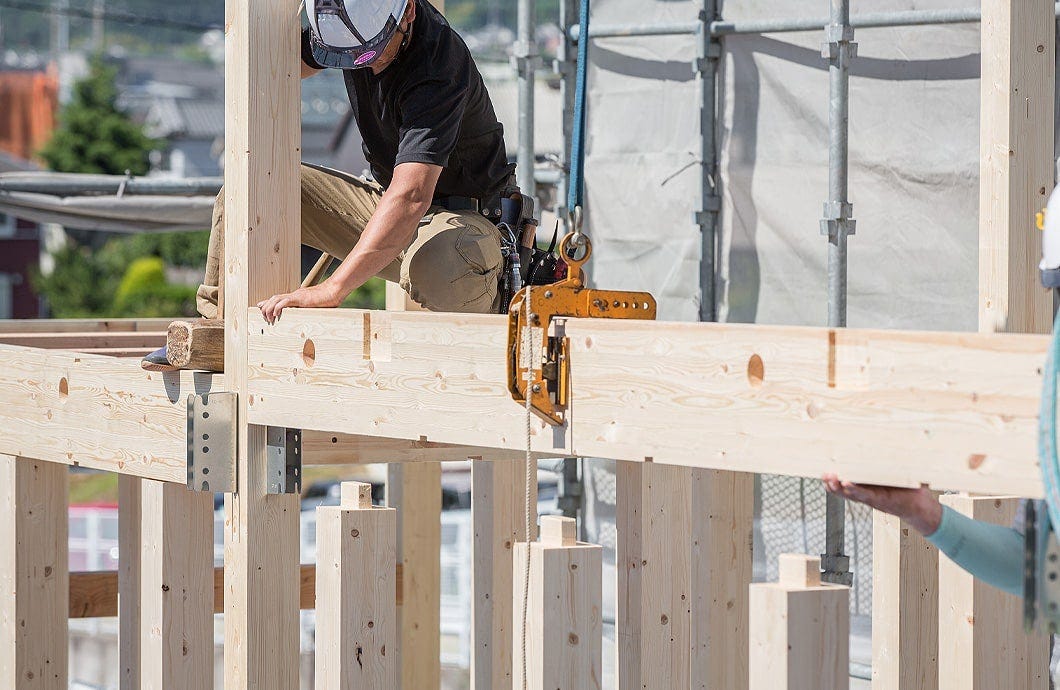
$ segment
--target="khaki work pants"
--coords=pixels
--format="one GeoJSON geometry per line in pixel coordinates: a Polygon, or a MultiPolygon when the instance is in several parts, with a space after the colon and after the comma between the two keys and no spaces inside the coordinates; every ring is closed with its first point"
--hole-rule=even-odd
{"type": "MultiPolygon", "coordinates": [[[[488,313],[497,311],[499,306],[498,282],[503,266],[499,230],[476,211],[453,212],[433,205],[420,223],[413,241],[395,260],[377,275],[399,285],[417,302],[432,311],[488,313]]],[[[354,247],[382,197],[383,189],[378,184],[338,171],[301,164],[301,242],[341,259],[354,247]]],[[[224,254],[224,190],[215,203],[205,278],[197,293],[197,309],[205,318],[218,318],[219,276],[224,254]]]]}

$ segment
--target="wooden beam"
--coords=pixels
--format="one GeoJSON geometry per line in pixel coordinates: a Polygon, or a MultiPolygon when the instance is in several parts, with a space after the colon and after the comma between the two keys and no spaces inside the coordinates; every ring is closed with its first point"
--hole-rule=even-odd
{"type": "Polygon", "coordinates": [[[693,690],[710,690],[714,688],[746,688],[748,683],[748,645],[749,587],[752,579],[753,561],[752,554],[754,507],[754,474],[719,470],[695,470],[685,474],[691,485],[691,573],[692,593],[690,610],[692,651],[690,676],[693,690]]]}
{"type": "Polygon", "coordinates": [[[877,690],[936,690],[939,686],[939,551],[916,531],[894,516],[873,510],[872,569],[872,685],[877,690]]]}
{"type": "MultiPolygon", "coordinates": [[[[568,427],[533,426],[533,448],[544,454],[595,457],[813,477],[829,470],[865,483],[989,491],[1004,490],[1031,497],[1042,495],[1035,452],[1040,375],[1049,339],[1042,336],[886,331],[723,324],[568,320],[564,328],[571,345],[572,399],[568,427]]],[[[253,330],[250,337],[250,420],[254,423],[466,445],[519,450],[525,437],[525,414],[505,389],[505,320],[493,315],[412,314],[335,310],[289,310],[276,325],[253,330]],[[314,341],[312,367],[302,358],[307,339],[314,341]]]]}
{"type": "Polygon", "coordinates": [[[169,325],[166,341],[167,358],[172,365],[187,369],[223,372],[224,364],[225,329],[223,319],[201,319],[197,321],[175,321],[169,325]]]}
{"type": "Polygon", "coordinates": [[[802,690],[810,688],[825,690],[846,690],[849,686],[849,587],[820,583],[820,558],[783,553],[780,557],[780,575],[778,583],[758,583],[750,586],[750,690],[802,690]]]}
{"type": "Polygon", "coordinates": [[[225,373],[227,389],[238,394],[237,492],[226,496],[225,539],[224,687],[263,690],[294,690],[299,684],[299,616],[298,612],[299,496],[266,494],[266,427],[251,424],[247,413],[248,333],[264,329],[260,312],[251,320],[250,306],[274,294],[290,291],[298,284],[300,210],[299,21],[293,6],[285,0],[226,0],[225,111],[224,261],[222,269],[224,296],[223,316],[226,324],[225,373]]]}
{"type": "Polygon", "coordinates": [[[119,619],[119,657],[120,669],[119,690],[141,690],[140,641],[141,619],[141,565],[142,479],[120,474],[118,478],[119,502],[119,559],[115,597],[111,597],[110,574],[86,573],[83,584],[77,573],[70,573],[70,618],[117,615],[119,619]],[[103,606],[109,606],[108,613],[96,613],[103,606]]]}
{"type": "Polygon", "coordinates": [[[142,525],[141,554],[141,681],[144,686],[158,690],[196,688],[207,690],[213,687],[214,654],[213,623],[213,497],[211,493],[190,491],[184,486],[148,480],[142,480],[142,509],[145,519],[142,525]]]}
{"type": "Polygon", "coordinates": [[[220,389],[220,380],[208,374],[185,372],[161,373],[143,372],[136,363],[95,355],[84,355],[0,345],[0,452],[172,482],[186,483],[186,396],[220,389]]]}
{"type": "Polygon", "coordinates": [[[145,319],[10,319],[0,320],[0,334],[17,333],[88,333],[147,332],[164,333],[172,318],[149,318],[145,319]]]}
{"type": "Polygon", "coordinates": [[[441,466],[439,462],[421,462],[406,465],[388,464],[387,490],[387,506],[397,509],[397,559],[402,568],[402,601],[398,608],[398,643],[395,657],[401,669],[400,689],[437,688],[440,682],[440,606],[441,466]]]}
{"type": "Polygon", "coordinates": [[[421,438],[416,440],[406,439],[392,439],[380,437],[313,431],[304,431],[302,441],[303,463],[307,465],[341,465],[401,462],[441,462],[473,460],[518,460],[523,458],[525,453],[515,450],[498,449],[438,443],[421,438]]]}
{"type": "Polygon", "coordinates": [[[1054,185],[1054,89],[1055,11],[1053,0],[983,0],[982,5],[979,279],[979,326],[983,332],[1001,331],[1031,333],[1048,333],[1052,323],[1052,298],[1050,292],[1042,288],[1037,277],[1041,248],[1040,234],[1035,228],[1034,217],[1044,206],[1054,185]]]}
{"type": "MultiPolygon", "coordinates": [[[[602,681],[601,665],[602,625],[602,547],[576,541],[575,521],[571,518],[545,516],[541,518],[542,536],[541,541],[516,544],[513,553],[514,587],[513,600],[521,602],[529,548],[529,593],[525,651],[528,683],[522,683],[523,641],[521,631],[514,636],[513,647],[514,688],[530,690],[600,690],[602,681]]],[[[517,626],[521,627],[521,611],[516,614],[517,626]]]]}
{"type": "Polygon", "coordinates": [[[371,690],[397,687],[399,675],[397,655],[397,617],[394,603],[397,525],[396,509],[371,506],[371,485],[346,481],[342,486],[341,506],[318,507],[317,512],[317,590],[319,598],[316,617],[316,684],[323,690],[371,690]]]}
{"type": "Polygon", "coordinates": [[[0,344],[47,349],[92,349],[105,348],[140,349],[151,350],[165,345],[166,337],[165,332],[134,332],[74,333],[0,333],[0,344]]]}
{"type": "MultiPolygon", "coordinates": [[[[472,460],[472,501],[471,510],[474,536],[472,547],[472,578],[471,685],[477,690],[512,686],[512,648],[515,630],[513,612],[515,604],[522,601],[522,597],[513,600],[513,581],[512,550],[515,543],[527,541],[526,532],[525,462],[525,458],[519,460],[472,460]]],[[[531,486],[532,532],[536,523],[537,485],[531,486]]]]}
{"type": "Polygon", "coordinates": [[[36,460],[0,455],[0,589],[4,594],[0,599],[0,687],[16,690],[66,690],[68,686],[68,641],[66,600],[68,596],[68,483],[66,467],[36,460]]]}
{"type": "MultiPolygon", "coordinates": [[[[971,690],[981,688],[1005,688],[1009,690],[1024,690],[1048,688],[1050,635],[1039,633],[1028,635],[1023,630],[1021,599],[998,590],[975,578],[944,556],[939,559],[939,688],[943,690],[971,690]]],[[[1011,525],[1021,500],[1013,497],[974,497],[950,493],[939,498],[943,504],[971,518],[1000,525],[1011,525]]]]}
{"type": "MultiPolygon", "coordinates": [[[[94,572],[70,572],[70,592],[69,609],[71,618],[88,618],[111,617],[119,615],[119,571],[96,571],[94,572]]],[[[312,611],[315,607],[315,587],[316,565],[303,563],[300,567],[299,582],[299,609],[312,611]]],[[[213,571],[213,613],[220,614],[224,612],[224,567],[215,567],[213,571]]],[[[399,563],[395,569],[395,578],[397,585],[395,604],[400,606],[402,599],[401,583],[402,579],[402,568],[399,563]]]]}

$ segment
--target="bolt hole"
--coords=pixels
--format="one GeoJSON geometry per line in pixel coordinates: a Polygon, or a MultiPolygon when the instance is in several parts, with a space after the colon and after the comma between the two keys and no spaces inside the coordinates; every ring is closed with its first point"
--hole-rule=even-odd
{"type": "Polygon", "coordinates": [[[68,397],[69,393],[69,386],[68,381],[66,377],[62,377],[59,381],[58,390],[60,399],[64,400],[68,397]]]}
{"type": "Polygon", "coordinates": [[[204,475],[208,475],[209,473],[209,468],[207,467],[203,467],[202,470],[202,474],[204,475]]]}
{"type": "Polygon", "coordinates": [[[761,386],[764,380],[764,363],[761,357],[757,354],[753,354],[748,361],[747,370],[747,374],[748,380],[751,386],[756,388],[761,386]]]}
{"type": "Polygon", "coordinates": [[[204,453],[209,453],[209,447],[207,446],[203,446],[202,451],[204,453]]]}
{"type": "Polygon", "coordinates": [[[203,419],[208,419],[210,415],[209,414],[208,412],[203,412],[202,415],[203,419]]]}
{"type": "Polygon", "coordinates": [[[210,490],[210,486],[208,481],[203,481],[202,484],[202,491],[206,492],[210,490]]]}
{"type": "Polygon", "coordinates": [[[205,441],[209,440],[209,434],[204,433],[203,435],[202,433],[202,440],[205,441]]]}
{"type": "Polygon", "coordinates": [[[304,344],[302,352],[302,358],[304,363],[307,368],[314,366],[316,357],[316,351],[314,342],[310,339],[307,339],[304,344]]]}

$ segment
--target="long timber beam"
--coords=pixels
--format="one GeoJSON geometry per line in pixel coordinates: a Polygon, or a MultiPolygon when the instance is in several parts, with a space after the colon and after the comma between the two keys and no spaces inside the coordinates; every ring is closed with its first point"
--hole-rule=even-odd
{"type": "Polygon", "coordinates": [[[164,334],[173,318],[160,318],[132,319],[0,319],[0,334],[23,333],[117,333],[140,332],[155,332],[164,334]]]}
{"type": "MultiPolygon", "coordinates": [[[[1034,446],[1042,366],[1048,341],[1044,336],[588,320],[569,320],[560,326],[571,347],[572,403],[565,427],[532,426],[532,448],[545,455],[575,455],[812,477],[832,470],[851,480],[906,486],[927,483],[938,489],[1002,492],[1031,497],[1042,495],[1034,446]]],[[[522,407],[509,398],[504,382],[506,322],[501,316],[288,309],[274,327],[250,310],[248,412],[250,423],[511,450],[522,449],[526,423],[522,407]]]]}

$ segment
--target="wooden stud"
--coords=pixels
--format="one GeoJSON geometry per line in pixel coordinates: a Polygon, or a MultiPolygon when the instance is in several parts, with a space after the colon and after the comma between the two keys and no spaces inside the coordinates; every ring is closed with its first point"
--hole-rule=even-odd
{"type": "MultiPolygon", "coordinates": [[[[417,462],[445,462],[473,460],[522,460],[525,455],[523,451],[437,443],[423,439],[399,439],[306,430],[302,438],[303,465],[352,465],[393,462],[398,460],[402,463],[417,462]]],[[[540,455],[535,453],[534,459],[540,455]]]]}
{"type": "Polygon", "coordinates": [[[399,672],[396,652],[397,642],[397,618],[394,604],[397,524],[397,510],[371,506],[371,485],[355,482],[343,482],[341,506],[318,507],[317,512],[317,548],[316,683],[323,690],[372,690],[397,687],[399,672]]]}
{"type": "Polygon", "coordinates": [[[214,646],[213,633],[213,497],[211,493],[190,491],[183,485],[142,480],[142,509],[144,517],[141,536],[141,681],[144,687],[160,690],[194,688],[206,690],[213,687],[214,646]]]}
{"type": "Polygon", "coordinates": [[[401,670],[401,689],[436,688],[440,682],[440,608],[441,464],[436,462],[388,465],[387,506],[397,509],[397,558],[402,567],[402,602],[397,612],[399,641],[396,658],[401,670]]]}
{"type": "MultiPolygon", "coordinates": [[[[472,556],[472,635],[471,684],[477,690],[512,686],[512,662],[511,653],[515,628],[513,613],[515,605],[521,606],[521,590],[513,590],[512,550],[515,543],[526,540],[525,511],[525,464],[521,461],[507,460],[473,460],[472,465],[472,504],[471,508],[474,537],[472,556]],[[519,596],[513,600],[512,591],[518,591],[519,596]]],[[[532,527],[536,522],[537,488],[536,483],[531,487],[532,527]]]]}
{"type": "Polygon", "coordinates": [[[530,580],[526,636],[527,684],[522,683],[523,638],[521,628],[521,610],[516,612],[517,629],[513,642],[513,688],[529,690],[597,690],[601,687],[602,603],[602,547],[580,542],[566,546],[561,538],[566,528],[561,525],[550,526],[549,522],[574,520],[555,516],[542,516],[542,541],[516,544],[513,554],[513,601],[521,602],[528,547],[530,551],[530,580]]]}
{"type": "Polygon", "coordinates": [[[849,686],[849,587],[819,583],[820,558],[791,554],[781,554],[781,582],[750,584],[750,653],[749,690],[846,690],[849,686]]]}
{"type": "MultiPolygon", "coordinates": [[[[1021,599],[998,590],[976,579],[944,556],[939,559],[939,689],[944,690],[975,690],[981,688],[1004,688],[1010,690],[1048,689],[1050,636],[1039,633],[1028,635],[1023,630],[1021,599]]],[[[1004,525],[1012,525],[1020,499],[1012,497],[971,497],[966,495],[950,494],[940,497],[943,504],[973,519],[1004,525]]]]}
{"type": "Polygon", "coordinates": [[[67,619],[68,581],[68,469],[63,465],[0,454],[0,591],[4,592],[0,600],[0,687],[16,690],[66,690],[68,686],[68,630],[67,619]]]}
{"type": "Polygon", "coordinates": [[[225,331],[223,319],[202,319],[197,321],[175,321],[169,325],[166,343],[166,355],[172,365],[184,368],[216,372],[224,371],[224,345],[225,331]]]}
{"type": "MultiPolygon", "coordinates": [[[[113,610],[119,619],[119,636],[120,690],[139,690],[141,686],[141,648],[140,641],[141,619],[141,552],[142,496],[142,479],[121,474],[118,479],[119,499],[119,561],[117,577],[117,596],[113,610]]],[[[111,597],[105,595],[94,598],[92,608],[75,600],[77,577],[72,572],[70,580],[71,618],[75,611],[86,616],[93,612],[96,616],[111,615],[109,610],[105,613],[94,613],[111,601],[111,597]]],[[[103,587],[97,578],[97,586],[103,587]]]]}
{"type": "Polygon", "coordinates": [[[252,305],[277,293],[290,292],[298,283],[300,209],[299,62],[299,21],[293,6],[284,0],[226,0],[225,115],[225,249],[223,261],[226,389],[238,393],[237,492],[226,496],[225,542],[224,687],[263,690],[295,690],[299,683],[299,497],[293,494],[273,495],[266,494],[266,428],[250,423],[247,404],[253,395],[248,388],[248,330],[256,334],[270,330],[252,305]]]}
{"type": "Polygon", "coordinates": [[[937,690],[939,683],[938,655],[939,651],[939,555],[937,549],[915,530],[896,517],[873,510],[872,685],[875,690],[937,690]]]}
{"type": "Polygon", "coordinates": [[[746,688],[748,683],[748,599],[753,567],[752,551],[754,508],[754,474],[716,470],[695,470],[685,474],[692,485],[691,516],[692,551],[691,558],[691,677],[693,690],[711,690],[715,688],[746,688]]]}

